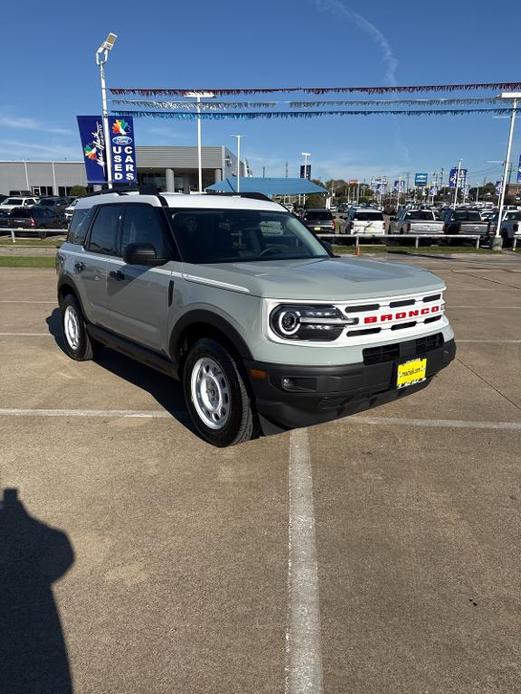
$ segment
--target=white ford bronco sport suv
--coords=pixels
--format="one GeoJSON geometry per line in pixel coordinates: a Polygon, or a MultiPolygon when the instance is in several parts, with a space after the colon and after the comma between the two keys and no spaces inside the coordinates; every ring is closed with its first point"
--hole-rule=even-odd
{"type": "Polygon", "coordinates": [[[66,241],[57,252],[58,293],[66,352],[75,360],[90,359],[100,345],[106,345],[182,381],[187,406],[197,432],[213,445],[224,446],[246,441],[262,430],[266,433],[323,422],[388,401],[422,388],[455,357],[454,334],[444,313],[444,283],[431,273],[408,266],[360,259],[335,257],[297,218],[280,205],[260,195],[193,195],[113,191],[80,199],[76,206],[66,241]]]}

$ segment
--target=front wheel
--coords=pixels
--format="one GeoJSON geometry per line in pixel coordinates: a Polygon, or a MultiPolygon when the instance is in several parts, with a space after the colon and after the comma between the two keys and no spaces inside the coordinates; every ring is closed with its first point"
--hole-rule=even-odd
{"type": "Polygon", "coordinates": [[[235,360],[218,342],[208,337],[196,342],[188,354],[183,369],[183,385],[186,402],[193,424],[201,437],[215,446],[223,447],[240,443],[250,440],[254,433],[255,414],[242,376],[235,360]]]}

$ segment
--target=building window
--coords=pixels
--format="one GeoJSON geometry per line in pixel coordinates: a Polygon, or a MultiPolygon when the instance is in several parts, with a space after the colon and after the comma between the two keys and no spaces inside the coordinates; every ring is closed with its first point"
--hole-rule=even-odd
{"type": "Polygon", "coordinates": [[[52,196],[53,194],[53,190],[52,186],[32,186],[32,193],[37,196],[43,197],[44,196],[52,196]]]}

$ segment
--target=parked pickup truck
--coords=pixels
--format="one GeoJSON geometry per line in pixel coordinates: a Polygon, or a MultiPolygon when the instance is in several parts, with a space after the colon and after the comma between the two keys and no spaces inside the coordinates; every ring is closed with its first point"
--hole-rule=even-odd
{"type": "Polygon", "coordinates": [[[400,264],[334,256],[304,224],[282,206],[257,194],[229,195],[113,192],[82,198],[77,202],[66,242],[57,250],[58,300],[61,311],[65,350],[73,360],[90,360],[104,344],[182,382],[188,412],[200,437],[220,447],[243,442],[259,434],[324,422],[411,394],[425,387],[455,356],[454,334],[445,313],[444,282],[426,270],[400,264]]]}
{"type": "MultiPolygon", "coordinates": [[[[500,229],[500,234],[503,240],[503,246],[508,247],[512,246],[514,238],[519,238],[519,234],[521,231],[521,211],[517,210],[515,211],[506,211],[503,216],[503,220],[500,229]]],[[[493,219],[488,224],[488,234],[491,239],[496,233],[498,216],[497,212],[493,219]]]]}
{"type": "Polygon", "coordinates": [[[390,231],[391,234],[413,234],[442,234],[444,223],[434,211],[423,209],[408,210],[403,208],[398,214],[395,220],[391,222],[390,231]]]}
{"type": "Polygon", "coordinates": [[[451,209],[446,211],[443,220],[444,224],[443,229],[444,233],[450,235],[454,234],[469,235],[475,235],[479,234],[484,238],[488,238],[488,223],[482,220],[480,213],[476,210],[460,209],[451,209]]]}

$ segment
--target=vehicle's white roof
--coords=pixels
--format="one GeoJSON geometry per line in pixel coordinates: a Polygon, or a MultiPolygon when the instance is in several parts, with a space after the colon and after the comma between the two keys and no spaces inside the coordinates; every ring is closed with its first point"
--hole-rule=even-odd
{"type": "MultiPolygon", "coordinates": [[[[165,193],[160,194],[171,208],[233,209],[275,211],[284,211],[283,206],[275,202],[244,197],[213,194],[193,194],[165,193]]],[[[156,195],[146,195],[133,191],[122,195],[115,193],[108,193],[80,198],[77,205],[77,209],[87,208],[97,204],[112,202],[144,202],[156,206],[161,206],[161,202],[156,195]]]]}

